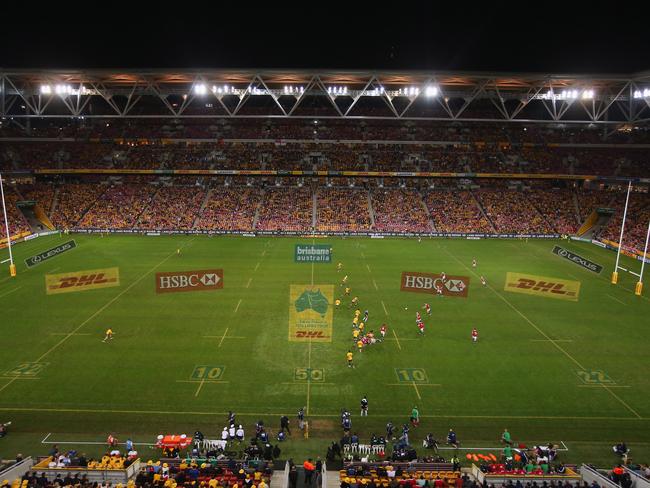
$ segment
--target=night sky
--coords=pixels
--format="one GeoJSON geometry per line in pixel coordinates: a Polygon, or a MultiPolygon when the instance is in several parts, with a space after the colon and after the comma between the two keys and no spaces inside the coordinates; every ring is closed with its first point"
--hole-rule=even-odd
{"type": "Polygon", "coordinates": [[[489,2],[491,7],[476,7],[467,2],[456,8],[442,8],[434,3],[402,2],[364,2],[362,7],[349,7],[346,2],[273,3],[276,7],[254,7],[255,3],[240,0],[227,7],[212,1],[209,8],[191,1],[173,8],[159,2],[147,12],[109,3],[96,4],[82,14],[75,13],[77,4],[71,3],[58,12],[55,4],[31,14],[3,12],[3,28],[0,45],[0,67],[9,68],[218,68],[394,69],[401,70],[415,69],[480,71],[572,73],[633,73],[650,69],[650,44],[645,15],[635,11],[634,3],[607,3],[607,10],[594,3],[567,7],[560,3],[535,3],[535,9],[522,7],[524,1],[511,5],[489,2]],[[102,14],[91,13],[94,8],[104,9],[102,14]]]}

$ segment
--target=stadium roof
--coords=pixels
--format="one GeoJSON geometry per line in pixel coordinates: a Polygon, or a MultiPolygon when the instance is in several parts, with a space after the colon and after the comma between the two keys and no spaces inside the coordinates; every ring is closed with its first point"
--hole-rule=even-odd
{"type": "Polygon", "coordinates": [[[0,116],[14,118],[47,117],[119,117],[140,118],[151,117],[174,118],[229,117],[296,117],[471,121],[618,124],[641,124],[650,121],[650,72],[633,73],[628,75],[477,72],[423,71],[398,71],[251,69],[159,69],[37,70],[0,68],[0,116]]]}

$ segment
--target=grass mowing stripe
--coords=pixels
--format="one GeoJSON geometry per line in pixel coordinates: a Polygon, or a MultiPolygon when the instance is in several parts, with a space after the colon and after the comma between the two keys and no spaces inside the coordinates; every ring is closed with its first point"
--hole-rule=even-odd
{"type": "Polygon", "coordinates": [[[65,342],[91,320],[102,312],[126,293],[139,283],[152,272],[163,264],[177,253],[174,251],[152,268],[146,272],[139,278],[108,302],[80,324],[80,325],[46,352],[39,357],[35,362],[39,362],[65,342]]]}
{"type": "MultiPolygon", "coordinates": [[[[568,358],[582,370],[586,372],[586,368],[584,367],[570,354],[555,341],[552,339],[507,299],[500,294],[492,286],[488,285],[486,286],[509,306],[513,310],[532,326],[568,358]]],[[[603,386],[608,392],[634,415],[639,419],[643,418],[639,414],[614,392],[605,385],[603,386]]],[[[468,267],[454,255],[445,248],[445,252],[467,270],[478,277],[477,273],[472,270],[468,267]]]]}
{"type": "MultiPolygon", "coordinates": [[[[560,346],[535,324],[506,298],[496,291],[491,285],[487,284],[486,287],[490,290],[528,323],[559,350],[568,358],[582,370],[585,371],[585,367],[564,349],[560,346]]],[[[454,255],[445,248],[445,252],[468,271],[478,277],[479,275],[468,267],[454,255]]]]}
{"type": "Polygon", "coordinates": [[[0,298],[2,298],[22,288],[24,286],[22,285],[21,285],[17,287],[12,289],[5,293],[1,295],[0,294],[0,298]]]}
{"type": "Polygon", "coordinates": [[[629,304],[627,304],[621,300],[609,294],[606,294],[607,297],[611,298],[611,299],[616,301],[621,304],[626,306],[629,304]]]}

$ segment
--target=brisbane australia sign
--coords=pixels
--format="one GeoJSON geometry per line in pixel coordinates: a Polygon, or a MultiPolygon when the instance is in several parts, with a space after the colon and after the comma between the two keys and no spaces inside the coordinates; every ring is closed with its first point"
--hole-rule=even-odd
{"type": "Polygon", "coordinates": [[[180,271],[174,272],[164,272],[156,273],[156,293],[160,294],[167,293],[214,290],[223,288],[223,269],[210,269],[208,270],[180,271]]]}

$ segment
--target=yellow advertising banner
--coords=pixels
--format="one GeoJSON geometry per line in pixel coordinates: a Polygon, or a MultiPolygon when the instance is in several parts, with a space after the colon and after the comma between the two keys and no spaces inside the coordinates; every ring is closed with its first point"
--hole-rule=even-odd
{"type": "Polygon", "coordinates": [[[581,283],[577,281],[567,280],[556,278],[508,272],[506,278],[504,290],[510,292],[547,297],[565,300],[574,301],[578,300],[581,283]]]}
{"type": "Polygon", "coordinates": [[[119,268],[113,266],[112,268],[88,270],[48,275],[45,275],[46,291],[47,295],[89,290],[103,288],[119,286],[119,268]]]}
{"type": "Polygon", "coordinates": [[[291,284],[290,289],[289,312],[289,341],[296,342],[332,342],[332,337],[334,285],[303,285],[291,284]]]}

